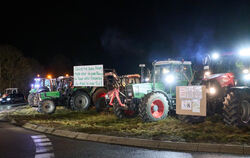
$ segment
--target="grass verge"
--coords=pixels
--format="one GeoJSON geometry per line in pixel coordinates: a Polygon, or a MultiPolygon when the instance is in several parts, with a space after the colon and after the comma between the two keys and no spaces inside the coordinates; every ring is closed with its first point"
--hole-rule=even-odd
{"type": "Polygon", "coordinates": [[[138,118],[128,119],[124,119],[120,120],[115,117],[112,112],[108,113],[97,113],[93,108],[86,112],[75,112],[59,107],[54,115],[46,115],[38,113],[35,109],[28,107],[9,113],[9,117],[16,119],[20,123],[27,123],[27,122],[41,125],[58,129],[64,129],[72,131],[84,132],[94,134],[101,134],[118,136],[133,137],[160,140],[178,141],[195,142],[223,143],[242,144],[250,144],[250,132],[249,128],[242,128],[240,129],[236,127],[225,126],[222,122],[218,116],[207,118],[204,123],[196,124],[186,124],[173,117],[170,117],[164,120],[157,122],[144,123],[138,118]]]}

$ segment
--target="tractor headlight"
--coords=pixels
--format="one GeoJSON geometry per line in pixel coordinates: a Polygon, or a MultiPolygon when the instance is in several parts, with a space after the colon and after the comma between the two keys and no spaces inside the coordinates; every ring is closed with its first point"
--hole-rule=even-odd
{"type": "Polygon", "coordinates": [[[248,69],[244,69],[242,72],[245,74],[248,74],[249,72],[249,70],[248,69]]]}
{"type": "Polygon", "coordinates": [[[166,75],[165,81],[168,83],[173,83],[175,79],[176,78],[172,75],[168,75],[167,77],[166,75]]]}
{"type": "Polygon", "coordinates": [[[12,99],[10,98],[8,98],[5,100],[9,101],[12,99]]]}
{"type": "Polygon", "coordinates": [[[212,87],[210,87],[209,90],[209,94],[214,95],[216,92],[216,88],[212,87]]]}
{"type": "Polygon", "coordinates": [[[250,81],[250,74],[245,74],[244,77],[245,82],[246,81],[250,81]]]}
{"type": "Polygon", "coordinates": [[[2,101],[2,98],[0,98],[0,101],[2,101]]]}
{"type": "Polygon", "coordinates": [[[204,78],[206,78],[211,75],[211,72],[210,71],[206,71],[204,74],[204,78]]]}
{"type": "Polygon", "coordinates": [[[145,78],[145,82],[149,82],[149,78],[147,78],[149,77],[145,78]]]}

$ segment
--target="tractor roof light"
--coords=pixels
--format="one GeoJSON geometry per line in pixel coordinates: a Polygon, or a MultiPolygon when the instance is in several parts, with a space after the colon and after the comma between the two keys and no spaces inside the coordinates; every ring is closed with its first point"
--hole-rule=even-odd
{"type": "Polygon", "coordinates": [[[170,72],[169,69],[163,68],[162,72],[164,73],[162,74],[166,74],[170,72]]]}
{"type": "Polygon", "coordinates": [[[241,49],[239,52],[239,55],[242,56],[250,56],[250,48],[243,48],[245,49],[241,49]]]}
{"type": "Polygon", "coordinates": [[[220,54],[216,52],[212,54],[212,59],[216,60],[220,58],[220,54]]]}
{"type": "Polygon", "coordinates": [[[48,80],[49,79],[52,79],[52,75],[47,75],[48,80]]]}

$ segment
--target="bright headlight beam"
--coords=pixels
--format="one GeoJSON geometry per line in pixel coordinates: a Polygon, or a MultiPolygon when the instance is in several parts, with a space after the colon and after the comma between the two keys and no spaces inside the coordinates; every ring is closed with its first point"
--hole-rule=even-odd
{"type": "Polygon", "coordinates": [[[245,49],[241,49],[239,52],[239,55],[242,56],[250,56],[250,48],[243,48],[245,49]]]}
{"type": "Polygon", "coordinates": [[[213,59],[216,60],[220,57],[219,53],[213,53],[212,56],[213,59]]]}
{"type": "Polygon", "coordinates": [[[245,74],[249,73],[249,70],[248,69],[244,69],[242,72],[245,74]]]}
{"type": "Polygon", "coordinates": [[[250,74],[246,74],[245,76],[244,74],[244,80],[245,80],[249,81],[250,79],[250,74]]]}
{"type": "Polygon", "coordinates": [[[165,81],[168,83],[173,83],[174,81],[174,76],[172,75],[168,75],[167,77],[166,75],[165,81]]]}
{"type": "Polygon", "coordinates": [[[216,89],[214,87],[210,87],[212,88],[209,88],[209,93],[211,94],[215,94],[216,93],[216,89]]]}

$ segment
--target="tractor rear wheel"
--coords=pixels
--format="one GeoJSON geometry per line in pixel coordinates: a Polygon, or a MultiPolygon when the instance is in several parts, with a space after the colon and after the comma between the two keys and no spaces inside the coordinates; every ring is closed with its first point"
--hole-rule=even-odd
{"type": "Polygon", "coordinates": [[[95,105],[96,111],[98,112],[105,111],[103,110],[107,109],[108,105],[107,107],[105,99],[104,97],[100,97],[97,101],[95,105]]]}
{"type": "Polygon", "coordinates": [[[34,94],[32,93],[31,92],[28,96],[28,102],[29,106],[33,107],[34,105],[34,94]]]}
{"type": "Polygon", "coordinates": [[[55,112],[56,108],[56,107],[53,101],[51,100],[45,100],[41,102],[40,101],[38,108],[38,112],[40,112],[46,114],[53,114],[55,112]]]}
{"type": "Polygon", "coordinates": [[[108,91],[104,88],[100,88],[96,90],[92,96],[92,100],[95,107],[97,106],[98,101],[100,101],[99,98],[104,98],[108,91]]]}
{"type": "Polygon", "coordinates": [[[113,107],[114,114],[120,119],[125,118],[133,118],[137,116],[138,114],[138,105],[137,108],[131,108],[136,106],[131,105],[131,106],[132,107],[127,110],[123,109],[123,107],[121,107],[117,101],[115,101],[113,107]]]}
{"type": "Polygon", "coordinates": [[[241,91],[235,91],[228,93],[223,103],[224,104],[223,111],[223,121],[228,125],[241,127],[242,126],[247,126],[250,119],[250,97],[247,92],[241,91]]]}
{"type": "Polygon", "coordinates": [[[146,95],[145,96],[142,100],[142,101],[139,105],[139,114],[141,118],[144,122],[154,121],[158,121],[166,118],[168,114],[169,108],[169,104],[167,99],[166,96],[161,93],[154,92],[146,95]]]}
{"type": "Polygon", "coordinates": [[[90,105],[91,99],[90,101],[90,96],[85,92],[81,91],[77,91],[70,99],[70,105],[73,110],[80,111],[84,111],[88,109],[90,105]]]}

